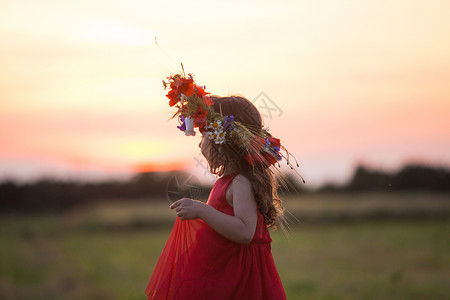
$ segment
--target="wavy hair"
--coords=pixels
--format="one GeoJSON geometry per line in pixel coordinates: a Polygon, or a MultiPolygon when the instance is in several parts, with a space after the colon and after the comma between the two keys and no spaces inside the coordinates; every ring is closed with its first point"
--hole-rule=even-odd
{"type": "MultiPolygon", "coordinates": [[[[240,149],[238,145],[232,144],[222,144],[220,150],[217,144],[211,142],[209,147],[208,164],[211,173],[220,176],[231,170],[243,175],[251,182],[252,188],[252,192],[257,203],[258,208],[262,215],[266,226],[275,228],[279,220],[285,222],[282,201],[278,195],[278,188],[280,184],[285,185],[283,178],[270,167],[267,168],[260,164],[251,166],[245,158],[246,153],[240,149]]],[[[255,106],[246,98],[239,96],[231,96],[225,97],[211,96],[215,110],[223,115],[233,115],[235,120],[245,124],[251,130],[255,133],[260,133],[263,127],[261,115],[255,106]]]]}

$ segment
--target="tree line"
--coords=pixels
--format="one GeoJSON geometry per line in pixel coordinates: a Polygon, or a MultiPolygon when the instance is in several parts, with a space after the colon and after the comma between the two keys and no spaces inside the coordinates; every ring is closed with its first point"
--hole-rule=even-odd
{"type": "MultiPolygon", "coordinates": [[[[69,210],[83,205],[105,201],[167,201],[169,184],[181,172],[148,172],[137,174],[128,181],[107,181],[99,183],[88,183],[61,181],[46,179],[26,184],[19,184],[13,181],[5,181],[0,184],[0,212],[60,212],[69,210]]],[[[363,166],[358,166],[349,182],[343,186],[325,185],[317,191],[332,191],[341,192],[368,191],[372,190],[383,191],[428,190],[444,192],[450,191],[450,169],[420,165],[407,165],[400,170],[392,173],[376,170],[363,166]]],[[[292,176],[287,176],[287,180],[294,189],[280,191],[285,194],[305,191],[304,185],[296,183],[292,176]]],[[[212,186],[203,186],[200,188],[208,194],[212,186]]]]}
{"type": "Polygon", "coordinates": [[[376,170],[361,165],[357,167],[351,179],[347,184],[341,186],[331,185],[327,185],[321,188],[321,191],[394,191],[417,190],[425,190],[441,192],[450,191],[450,169],[442,167],[434,167],[417,164],[409,164],[395,172],[391,172],[376,170]]]}
{"type": "Polygon", "coordinates": [[[0,184],[0,211],[7,212],[57,212],[66,211],[84,205],[90,204],[94,202],[111,201],[142,201],[148,200],[153,201],[166,197],[166,185],[170,178],[174,176],[175,172],[148,172],[135,174],[129,181],[107,181],[96,183],[69,181],[61,181],[50,179],[42,179],[32,183],[23,184],[19,184],[13,181],[5,181],[0,184]]]}

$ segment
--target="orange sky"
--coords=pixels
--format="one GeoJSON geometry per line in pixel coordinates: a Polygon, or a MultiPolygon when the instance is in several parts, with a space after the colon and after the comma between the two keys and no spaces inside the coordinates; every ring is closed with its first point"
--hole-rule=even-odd
{"type": "Polygon", "coordinates": [[[176,165],[190,165],[193,171],[202,174],[197,138],[188,138],[176,129],[176,121],[167,121],[173,112],[162,90],[161,79],[178,69],[180,61],[211,93],[222,95],[239,93],[252,100],[262,91],[281,109],[282,114],[264,118],[266,124],[296,156],[302,166],[301,173],[312,186],[328,181],[342,182],[347,179],[356,163],[363,162],[376,167],[393,169],[410,160],[450,166],[450,1],[289,1],[281,3],[270,1],[172,1],[168,3],[147,1],[0,1],[0,178],[11,177],[25,180],[43,174],[62,177],[102,178],[106,175],[119,178],[141,167],[172,168],[176,165]],[[160,49],[153,42],[156,35],[160,49]]]}

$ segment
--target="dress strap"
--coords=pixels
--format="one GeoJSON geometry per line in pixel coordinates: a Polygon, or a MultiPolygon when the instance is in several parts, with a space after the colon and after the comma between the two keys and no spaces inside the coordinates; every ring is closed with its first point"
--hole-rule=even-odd
{"type": "Polygon", "coordinates": [[[229,185],[233,180],[239,173],[238,172],[235,172],[228,174],[221,177],[220,179],[224,180],[220,183],[220,184],[222,191],[223,197],[225,197],[225,193],[227,188],[229,185]]]}
{"type": "Polygon", "coordinates": [[[231,173],[223,176],[218,179],[214,185],[209,197],[207,203],[212,206],[219,210],[228,214],[233,214],[233,209],[231,205],[226,201],[226,192],[227,188],[232,181],[239,172],[234,172],[236,173],[231,173]]]}
{"type": "Polygon", "coordinates": [[[234,173],[230,173],[221,177],[222,180],[223,178],[226,183],[227,183],[231,182],[234,178],[234,177],[238,175],[238,172],[232,172],[234,173]]]}

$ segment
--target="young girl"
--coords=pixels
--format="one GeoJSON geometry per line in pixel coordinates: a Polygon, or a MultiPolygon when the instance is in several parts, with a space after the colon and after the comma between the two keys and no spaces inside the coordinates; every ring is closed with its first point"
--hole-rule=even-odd
{"type": "Polygon", "coordinates": [[[182,123],[178,128],[188,135],[195,135],[194,128],[199,128],[202,138],[199,146],[209,165],[210,171],[220,177],[215,183],[206,203],[187,198],[180,199],[169,207],[177,211],[177,216],[173,230],[158,261],[145,292],[149,299],[287,299],[271,253],[271,239],[268,228],[275,225],[284,212],[277,194],[278,183],[271,167],[282,158],[279,140],[273,137],[263,128],[260,114],[254,105],[244,97],[208,97],[203,88],[194,84],[191,76],[176,75],[169,78],[171,90],[168,95],[171,106],[178,105],[178,114],[182,123]]]}

